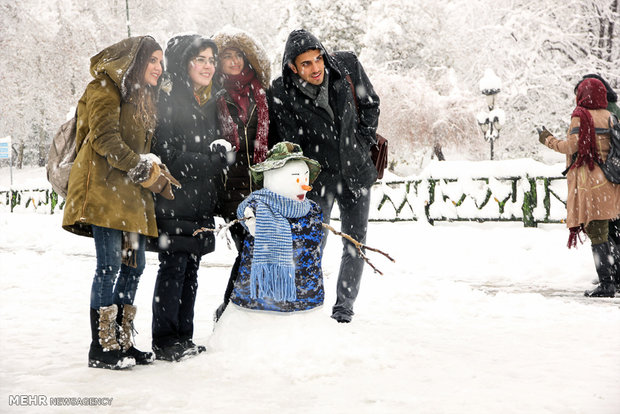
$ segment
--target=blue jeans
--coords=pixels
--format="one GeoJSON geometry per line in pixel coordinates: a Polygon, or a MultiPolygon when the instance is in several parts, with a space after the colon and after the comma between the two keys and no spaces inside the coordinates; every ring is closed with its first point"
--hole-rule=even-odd
{"type": "Polygon", "coordinates": [[[97,266],[91,290],[90,307],[96,309],[114,304],[133,304],[140,277],[145,267],[145,236],[133,233],[129,234],[132,241],[133,252],[136,256],[136,268],[122,264],[123,231],[92,225],[96,251],[97,266]]]}

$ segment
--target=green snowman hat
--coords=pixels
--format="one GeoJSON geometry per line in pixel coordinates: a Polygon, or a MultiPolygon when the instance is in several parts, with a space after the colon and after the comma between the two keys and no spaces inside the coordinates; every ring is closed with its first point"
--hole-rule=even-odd
{"type": "Polygon", "coordinates": [[[289,161],[294,160],[301,160],[305,161],[309,169],[309,183],[314,182],[321,170],[321,166],[317,161],[304,156],[300,145],[284,141],[276,144],[268,151],[266,160],[262,162],[249,167],[254,182],[258,185],[262,185],[264,172],[270,170],[281,168],[289,161]]]}

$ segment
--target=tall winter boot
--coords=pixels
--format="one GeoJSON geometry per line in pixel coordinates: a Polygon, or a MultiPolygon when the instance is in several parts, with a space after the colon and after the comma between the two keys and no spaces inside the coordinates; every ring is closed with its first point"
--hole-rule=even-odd
{"type": "Polygon", "coordinates": [[[117,305],[111,305],[106,307],[102,307],[98,309],[90,309],[91,335],[92,339],[89,352],[88,361],[88,366],[94,368],[101,368],[118,370],[132,368],[135,364],[135,359],[122,354],[121,350],[116,338],[116,329],[117,305]]]}
{"type": "Polygon", "coordinates": [[[616,293],[620,293],[620,248],[617,244],[610,240],[609,242],[611,251],[611,255],[613,260],[613,264],[614,270],[612,277],[614,286],[615,284],[616,293]]]}
{"type": "Polygon", "coordinates": [[[592,245],[592,251],[595,263],[596,270],[599,278],[599,285],[594,289],[589,291],[585,291],[584,295],[588,297],[609,297],[613,298],[615,295],[615,289],[613,281],[613,277],[616,270],[616,263],[613,256],[611,244],[610,242],[600,243],[601,244],[592,245]]]}
{"type": "Polygon", "coordinates": [[[135,348],[132,342],[132,335],[134,331],[133,323],[137,310],[135,306],[127,304],[123,305],[120,305],[118,315],[116,319],[118,324],[118,341],[123,355],[134,358],[137,365],[146,365],[151,363],[156,359],[152,352],[143,352],[135,348]]]}

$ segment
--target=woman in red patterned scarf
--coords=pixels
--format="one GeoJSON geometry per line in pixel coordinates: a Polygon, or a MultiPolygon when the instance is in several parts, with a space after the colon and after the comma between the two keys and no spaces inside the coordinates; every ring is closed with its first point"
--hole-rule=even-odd
{"type": "MultiPolygon", "coordinates": [[[[266,52],[261,43],[246,32],[226,26],[222,31],[215,34],[213,38],[220,52],[218,59],[218,72],[215,79],[222,87],[217,97],[218,103],[218,114],[223,137],[231,143],[236,152],[236,160],[229,168],[225,178],[224,192],[219,195],[219,209],[225,221],[235,220],[237,207],[254,189],[248,166],[264,161],[268,150],[269,114],[266,92],[270,82],[270,63],[266,52]]],[[[225,308],[231,293],[234,281],[237,276],[243,242],[247,234],[242,225],[236,224],[230,228],[232,236],[239,254],[232,269],[223,304],[216,310],[215,319],[217,320],[225,308]]]]}
{"type": "Polygon", "coordinates": [[[566,140],[559,140],[543,127],[539,132],[539,141],[550,148],[567,156],[567,182],[568,186],[567,205],[567,225],[570,230],[569,248],[576,245],[580,232],[584,231],[590,239],[596,268],[600,283],[595,289],[585,292],[585,296],[596,297],[614,297],[617,286],[620,281],[620,249],[609,236],[610,222],[614,228],[620,217],[620,185],[609,183],[598,164],[606,159],[610,149],[610,134],[609,129],[610,113],[607,109],[607,92],[603,83],[597,79],[589,78],[582,81],[578,86],[576,100],[577,105],[572,114],[571,122],[566,140]]]}

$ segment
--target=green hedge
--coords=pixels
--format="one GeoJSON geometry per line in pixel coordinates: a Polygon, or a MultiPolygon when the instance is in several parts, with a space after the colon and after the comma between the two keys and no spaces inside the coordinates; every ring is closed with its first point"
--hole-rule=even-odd
{"type": "Polygon", "coordinates": [[[53,214],[57,211],[62,209],[65,204],[65,200],[59,197],[57,193],[51,189],[25,189],[21,190],[0,190],[0,211],[3,207],[13,213],[17,209],[21,210],[44,211],[53,214]],[[41,206],[44,209],[40,210],[41,206]]]}
{"type": "MultiPolygon", "coordinates": [[[[430,223],[446,221],[521,221],[526,227],[536,227],[538,223],[562,223],[566,216],[566,183],[564,177],[525,177],[483,178],[429,178],[377,183],[372,187],[370,221],[401,221],[424,220],[430,223]]],[[[63,209],[65,202],[52,189],[38,189],[6,190],[0,192],[0,210],[42,212],[48,214],[54,214],[63,209]]]]}
{"type": "Polygon", "coordinates": [[[377,183],[372,189],[370,219],[376,221],[424,220],[430,223],[446,221],[519,221],[528,227],[536,227],[538,223],[559,223],[564,221],[566,216],[566,182],[564,177],[523,177],[484,178],[429,178],[406,181],[384,182],[377,183]]]}

